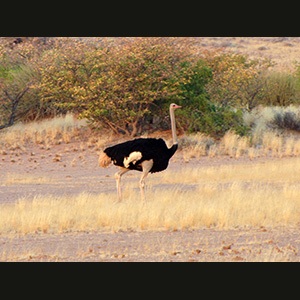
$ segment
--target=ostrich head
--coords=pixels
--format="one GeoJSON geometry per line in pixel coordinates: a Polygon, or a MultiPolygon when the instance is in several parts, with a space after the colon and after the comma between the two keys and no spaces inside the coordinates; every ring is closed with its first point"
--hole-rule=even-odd
{"type": "Polygon", "coordinates": [[[173,103],[171,104],[170,105],[170,111],[173,110],[171,111],[176,111],[174,110],[182,107],[174,103],[173,103]]]}

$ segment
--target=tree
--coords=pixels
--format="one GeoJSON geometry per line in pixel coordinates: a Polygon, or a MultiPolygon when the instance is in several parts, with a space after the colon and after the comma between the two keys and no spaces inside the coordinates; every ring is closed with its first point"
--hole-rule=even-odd
{"type": "Polygon", "coordinates": [[[10,92],[8,87],[1,87],[1,83],[0,86],[1,93],[0,98],[0,108],[1,106],[3,120],[1,120],[0,125],[0,129],[3,129],[11,126],[15,123],[17,116],[17,110],[21,100],[27,91],[29,90],[30,86],[27,86],[19,92],[17,93],[13,93],[13,94],[10,92]]]}
{"type": "MultiPolygon", "coordinates": [[[[20,42],[25,40],[25,38],[20,38],[19,42],[14,44],[15,46],[11,47],[5,42],[0,43],[0,129],[2,129],[13,125],[16,121],[25,120],[30,116],[33,118],[39,115],[44,116],[44,114],[40,114],[41,110],[41,104],[37,89],[36,88],[39,77],[39,67],[41,54],[49,45],[34,45],[26,39],[26,43],[20,42]]],[[[49,110],[45,107],[45,111],[49,110]]]]}
{"type": "Polygon", "coordinates": [[[169,97],[177,93],[180,83],[174,79],[180,67],[180,63],[183,59],[188,60],[192,52],[188,39],[164,38],[126,38],[113,45],[110,41],[102,41],[101,46],[88,47],[82,43],[71,41],[72,47],[67,44],[57,52],[51,52],[52,60],[42,71],[42,81],[41,89],[44,100],[54,99],[60,105],[69,109],[77,110],[81,116],[102,127],[110,128],[117,133],[121,132],[133,137],[142,131],[145,124],[144,120],[150,112],[152,103],[169,97]]]}
{"type": "Polygon", "coordinates": [[[212,70],[213,74],[213,79],[206,87],[206,92],[211,96],[211,101],[224,107],[227,106],[237,107],[241,109],[249,111],[261,100],[263,96],[262,89],[263,85],[261,77],[271,65],[270,60],[264,59],[250,60],[247,56],[228,52],[229,53],[224,53],[218,51],[214,52],[206,52],[205,59],[212,70]]]}

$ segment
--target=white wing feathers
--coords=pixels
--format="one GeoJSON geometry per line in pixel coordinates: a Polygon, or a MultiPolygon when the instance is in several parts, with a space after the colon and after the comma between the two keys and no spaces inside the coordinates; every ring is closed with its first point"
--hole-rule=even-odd
{"type": "Polygon", "coordinates": [[[135,151],[133,152],[128,156],[130,157],[125,157],[123,163],[125,168],[128,168],[130,163],[136,164],[135,163],[142,158],[142,153],[137,151],[135,151]]]}

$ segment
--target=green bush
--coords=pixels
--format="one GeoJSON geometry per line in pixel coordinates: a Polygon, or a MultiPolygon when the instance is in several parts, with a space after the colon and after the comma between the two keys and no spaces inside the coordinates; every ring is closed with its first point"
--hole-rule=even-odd
{"type": "Polygon", "coordinates": [[[213,76],[212,69],[204,61],[200,60],[193,66],[192,66],[188,76],[188,80],[184,83],[180,85],[181,91],[179,95],[179,104],[185,108],[177,113],[179,126],[190,132],[203,132],[213,137],[218,138],[224,136],[227,131],[231,129],[240,135],[246,135],[249,129],[243,124],[242,110],[233,109],[229,106],[221,106],[210,101],[210,95],[206,92],[205,88],[208,83],[213,80],[213,76]]]}
{"type": "Polygon", "coordinates": [[[202,111],[198,109],[192,110],[187,106],[184,111],[177,112],[181,118],[180,121],[180,125],[183,125],[188,132],[201,132],[205,133],[210,136],[216,138],[220,138],[225,135],[227,131],[232,130],[237,134],[243,136],[249,133],[250,128],[243,124],[242,111],[240,110],[235,110],[228,107],[224,107],[218,106],[212,103],[208,100],[202,102],[199,108],[202,107],[202,111]]]}

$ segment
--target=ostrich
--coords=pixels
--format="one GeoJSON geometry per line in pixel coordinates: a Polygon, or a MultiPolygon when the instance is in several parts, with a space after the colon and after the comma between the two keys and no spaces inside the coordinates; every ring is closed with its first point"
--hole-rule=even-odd
{"type": "Polygon", "coordinates": [[[169,161],[176,151],[178,147],[174,111],[178,108],[182,107],[172,103],[170,106],[170,114],[173,144],[169,149],[163,139],[147,138],[139,138],[112,146],[105,149],[99,159],[99,163],[101,167],[107,167],[112,162],[121,169],[115,175],[117,185],[118,197],[120,202],[122,198],[121,189],[121,176],[131,170],[141,171],[142,175],[139,184],[141,192],[142,200],[145,200],[145,195],[144,191],[145,179],[149,172],[152,173],[159,172],[165,170],[168,166],[169,161]]]}

